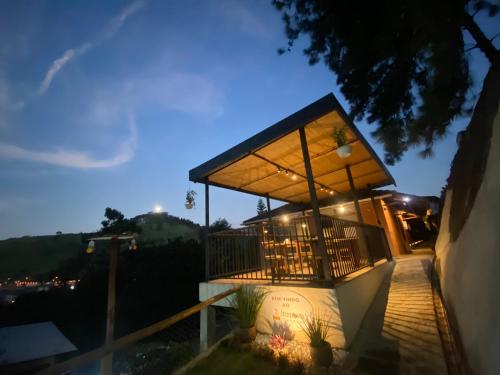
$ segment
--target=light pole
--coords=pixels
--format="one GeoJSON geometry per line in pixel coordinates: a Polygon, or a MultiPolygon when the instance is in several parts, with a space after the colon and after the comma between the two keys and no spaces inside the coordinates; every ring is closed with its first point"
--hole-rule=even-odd
{"type": "MultiPolygon", "coordinates": [[[[136,234],[123,234],[119,235],[110,235],[91,238],[89,240],[89,244],[86,251],[89,254],[93,253],[95,249],[95,241],[111,241],[108,275],[107,311],[105,345],[109,344],[113,341],[114,333],[115,308],[116,294],[116,279],[119,249],[122,241],[130,241],[129,249],[133,251],[137,249],[136,240],[136,234]]],[[[101,374],[106,375],[112,375],[112,364],[113,354],[111,353],[101,359],[101,374]]]]}

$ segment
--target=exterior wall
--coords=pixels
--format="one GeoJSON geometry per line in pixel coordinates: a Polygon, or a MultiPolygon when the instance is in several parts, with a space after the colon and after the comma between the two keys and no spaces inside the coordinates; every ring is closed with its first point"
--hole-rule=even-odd
{"type": "Polygon", "coordinates": [[[450,212],[453,190],[448,190],[442,214],[440,233],[436,244],[437,268],[440,275],[442,291],[452,317],[456,322],[469,365],[474,373],[488,375],[498,374],[500,370],[500,302],[499,276],[500,256],[500,226],[498,218],[500,210],[500,114],[497,108],[493,126],[490,150],[482,182],[469,215],[456,241],[452,242],[450,235],[450,212]]]}
{"type": "MultiPolygon", "coordinates": [[[[330,326],[330,333],[328,340],[334,348],[348,348],[357,332],[365,315],[379,288],[384,278],[394,264],[383,261],[371,269],[363,271],[356,277],[337,285],[334,289],[304,286],[278,285],[264,285],[252,284],[264,289],[268,292],[255,326],[259,332],[271,334],[279,330],[289,331],[295,340],[302,341],[308,341],[300,327],[303,317],[316,313],[321,315],[330,326]]],[[[231,288],[235,285],[225,280],[199,284],[200,301],[204,300],[231,288]]],[[[229,297],[216,303],[217,306],[230,307],[229,297]]]]}

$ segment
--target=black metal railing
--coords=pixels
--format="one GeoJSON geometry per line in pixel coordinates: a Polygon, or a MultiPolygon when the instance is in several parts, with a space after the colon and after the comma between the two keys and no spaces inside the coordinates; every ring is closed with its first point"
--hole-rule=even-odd
{"type": "MultiPolygon", "coordinates": [[[[324,280],[324,275],[318,243],[317,231],[312,216],[301,216],[293,218],[273,221],[249,227],[209,234],[208,261],[209,279],[228,278],[266,280],[324,280]]],[[[385,257],[390,259],[390,252],[383,228],[321,215],[321,224],[326,246],[331,277],[337,279],[368,266],[385,257]]]]}

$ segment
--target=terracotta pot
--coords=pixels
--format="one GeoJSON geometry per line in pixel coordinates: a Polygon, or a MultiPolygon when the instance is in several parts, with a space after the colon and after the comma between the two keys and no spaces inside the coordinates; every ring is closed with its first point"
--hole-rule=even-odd
{"type": "Polygon", "coordinates": [[[349,157],[352,153],[352,147],[349,145],[345,145],[338,147],[336,151],[339,157],[341,158],[345,158],[349,157]]]}
{"type": "Polygon", "coordinates": [[[313,365],[320,367],[328,367],[332,364],[333,356],[331,346],[328,342],[324,342],[320,347],[311,346],[311,357],[313,365]]]}
{"type": "Polygon", "coordinates": [[[193,207],[193,203],[185,203],[185,207],[188,209],[192,209],[193,207]]]}
{"type": "Polygon", "coordinates": [[[237,335],[241,343],[249,343],[254,341],[256,337],[257,332],[255,326],[251,326],[253,327],[246,328],[242,328],[240,327],[237,333],[237,335]]]}

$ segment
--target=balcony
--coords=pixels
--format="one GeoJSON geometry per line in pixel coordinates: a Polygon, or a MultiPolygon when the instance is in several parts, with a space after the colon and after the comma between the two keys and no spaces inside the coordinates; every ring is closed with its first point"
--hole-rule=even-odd
{"type": "Polygon", "coordinates": [[[329,216],[320,216],[327,257],[327,268],[322,263],[324,258],[320,250],[318,235],[312,216],[302,216],[286,220],[275,220],[253,226],[210,234],[208,238],[208,280],[227,279],[287,281],[303,281],[320,282],[325,280],[325,269],[329,272],[330,279],[339,280],[348,275],[370,265],[384,258],[390,260],[391,254],[383,228],[351,221],[343,220],[329,216]]]}

